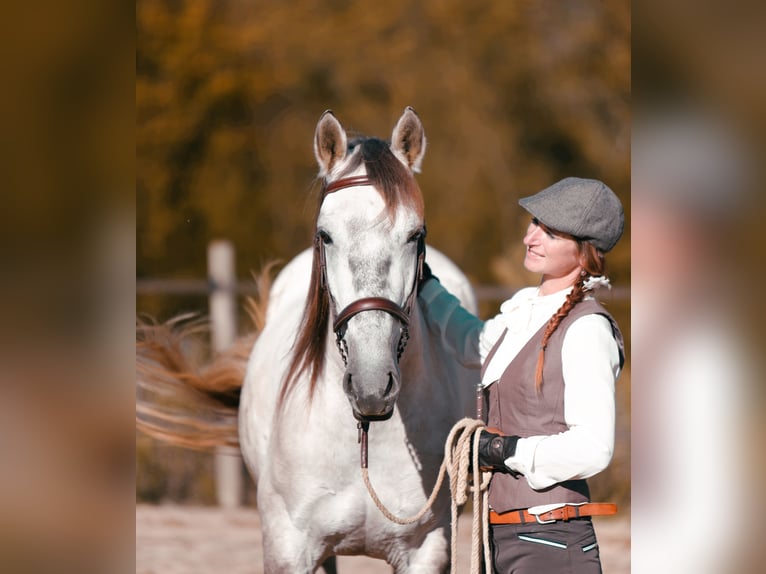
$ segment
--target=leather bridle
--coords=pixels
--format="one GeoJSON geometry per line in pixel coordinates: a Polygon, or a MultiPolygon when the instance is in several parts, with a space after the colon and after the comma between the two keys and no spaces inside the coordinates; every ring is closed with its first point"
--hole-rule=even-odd
{"type": "MultiPolygon", "coordinates": [[[[425,227],[424,231],[418,239],[417,252],[416,273],[411,291],[403,307],[389,299],[381,297],[365,297],[352,302],[334,316],[333,329],[336,336],[336,342],[344,364],[347,365],[347,345],[344,338],[348,322],[353,317],[360,313],[368,311],[382,311],[391,315],[400,322],[400,338],[397,348],[397,361],[400,360],[409,339],[409,322],[413,304],[417,294],[417,286],[422,279],[425,254],[425,227]]],[[[341,189],[374,184],[367,176],[354,176],[340,179],[328,184],[324,192],[325,196],[341,189]]],[[[327,282],[324,243],[318,232],[315,236],[314,243],[320,268],[320,275],[321,287],[327,290],[331,305],[332,301],[327,282]]]]}

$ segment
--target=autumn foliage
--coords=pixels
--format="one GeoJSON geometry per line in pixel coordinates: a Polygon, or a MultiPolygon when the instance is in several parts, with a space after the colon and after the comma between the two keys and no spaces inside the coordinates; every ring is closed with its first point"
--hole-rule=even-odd
{"type": "MultiPolygon", "coordinates": [[[[271,258],[287,259],[309,244],[314,203],[310,195],[316,169],[310,145],[316,120],[325,109],[333,109],[345,127],[386,138],[405,105],[413,105],[425,124],[429,146],[419,183],[426,197],[429,240],[448,254],[476,281],[523,285],[517,250],[527,217],[515,201],[569,174],[604,179],[628,205],[629,173],[630,12],[628,2],[480,2],[390,0],[384,3],[295,1],[249,3],[232,0],[138,0],[137,5],[137,251],[139,276],[203,276],[206,243],[213,237],[227,237],[236,244],[241,277],[271,258]]],[[[612,278],[626,286],[629,242],[626,238],[611,256],[612,278]]]]}

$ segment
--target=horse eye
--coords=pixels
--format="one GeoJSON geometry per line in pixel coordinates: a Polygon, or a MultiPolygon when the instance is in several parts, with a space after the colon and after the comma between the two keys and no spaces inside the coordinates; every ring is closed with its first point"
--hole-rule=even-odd
{"type": "Polygon", "coordinates": [[[329,234],[325,231],[324,230],[320,230],[317,234],[321,241],[326,245],[332,244],[333,243],[332,239],[329,234]]]}
{"type": "Polygon", "coordinates": [[[425,232],[423,229],[419,229],[410,235],[409,239],[408,237],[408,242],[413,243],[411,242],[416,242],[418,241],[425,236],[425,232]]]}

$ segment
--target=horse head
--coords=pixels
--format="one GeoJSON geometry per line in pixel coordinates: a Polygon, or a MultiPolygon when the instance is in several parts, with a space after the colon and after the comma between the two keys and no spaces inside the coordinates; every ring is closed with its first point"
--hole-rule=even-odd
{"type": "Polygon", "coordinates": [[[401,381],[399,359],[407,340],[409,315],[416,296],[416,288],[425,248],[423,197],[413,175],[420,167],[426,144],[422,123],[413,109],[407,108],[395,126],[390,144],[374,137],[349,140],[343,127],[330,110],[323,114],[316,127],[314,148],[323,184],[316,224],[315,247],[315,267],[308,310],[294,361],[297,369],[313,369],[314,378],[323,365],[323,348],[311,347],[320,345],[318,339],[326,340],[327,324],[332,322],[338,348],[346,366],[342,384],[356,419],[384,419],[390,416],[399,393],[401,381]]]}

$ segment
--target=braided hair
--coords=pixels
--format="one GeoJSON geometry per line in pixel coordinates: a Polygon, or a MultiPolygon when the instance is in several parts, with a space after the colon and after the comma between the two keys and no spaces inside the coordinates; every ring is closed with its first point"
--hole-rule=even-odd
{"type": "Polygon", "coordinates": [[[578,254],[584,268],[565,301],[548,322],[544,332],[538,356],[535,377],[535,386],[537,393],[541,390],[543,382],[544,353],[550,338],[561,322],[577,304],[583,300],[586,294],[584,284],[588,277],[605,275],[605,258],[604,253],[589,242],[567,234],[556,232],[556,235],[574,240],[577,244],[578,254]]]}

